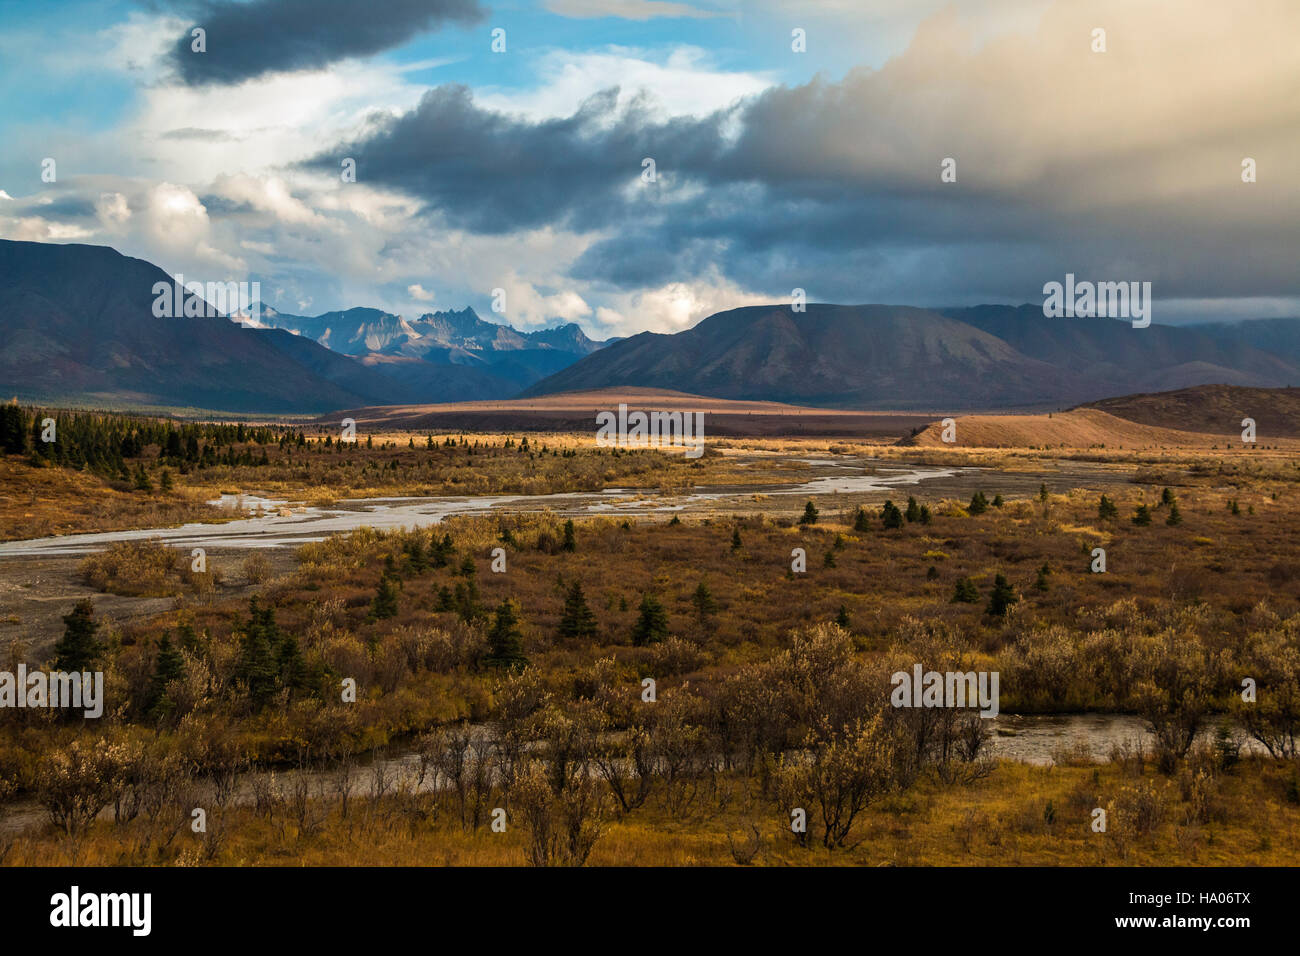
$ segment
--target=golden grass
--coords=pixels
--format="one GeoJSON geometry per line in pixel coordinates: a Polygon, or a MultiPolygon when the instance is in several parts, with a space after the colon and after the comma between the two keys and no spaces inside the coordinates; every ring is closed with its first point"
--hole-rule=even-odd
{"type": "MultiPolygon", "coordinates": [[[[753,866],[1151,866],[1293,866],[1300,862],[1300,806],[1283,795],[1296,769],[1281,762],[1250,759],[1217,777],[1216,793],[1203,813],[1183,796],[1179,781],[1147,771],[1137,778],[1116,764],[1035,766],[1000,761],[989,776],[969,784],[943,785],[932,777],[867,809],[854,827],[851,849],[825,850],[814,837],[806,849],[795,842],[784,809],[763,798],[756,782],[725,776],[719,793],[699,797],[685,811],[668,812],[655,799],[622,819],[610,816],[588,862],[592,866],[734,866],[731,846],[743,847],[757,825],[761,845],[753,866]],[[1092,808],[1111,805],[1133,786],[1152,788],[1164,801],[1159,824],[1148,833],[1120,832],[1113,817],[1106,834],[1092,831],[1092,808]]],[[[3,863],[14,866],[107,865],[464,866],[525,866],[525,832],[512,820],[504,833],[463,831],[445,797],[430,821],[434,799],[427,794],[417,799],[418,813],[409,812],[410,798],[388,798],[375,805],[362,795],[355,796],[347,821],[333,808],[320,831],[302,834],[283,806],[269,820],[244,806],[210,816],[212,829],[221,833],[220,845],[211,860],[205,855],[202,837],[186,829],[165,852],[143,851],[144,821],[117,826],[105,819],[75,842],[47,830],[18,836],[3,863]]]]}

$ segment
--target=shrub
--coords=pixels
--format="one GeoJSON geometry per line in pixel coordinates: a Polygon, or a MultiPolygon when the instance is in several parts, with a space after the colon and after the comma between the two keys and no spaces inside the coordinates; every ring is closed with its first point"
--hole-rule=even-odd
{"type": "Polygon", "coordinates": [[[123,541],[112,544],[104,551],[86,557],[79,566],[80,575],[86,584],[100,591],[134,597],[177,595],[181,589],[180,579],[176,574],[177,552],[156,541],[123,541]]]}

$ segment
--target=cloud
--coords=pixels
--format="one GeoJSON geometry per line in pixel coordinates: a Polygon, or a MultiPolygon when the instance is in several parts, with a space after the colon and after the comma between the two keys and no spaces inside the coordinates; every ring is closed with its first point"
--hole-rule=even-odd
{"type": "Polygon", "coordinates": [[[436,294],[431,291],[424,289],[422,285],[415,283],[407,286],[407,293],[413,299],[420,302],[430,302],[434,300],[436,294]]]}
{"type": "Polygon", "coordinates": [[[1300,243],[1300,184],[1284,172],[1300,149],[1300,49],[1290,40],[1300,28],[1300,9],[1285,0],[1261,0],[1251,17],[1227,17],[1212,2],[1196,3],[1175,19],[1160,8],[1101,0],[1086,7],[1058,2],[1034,26],[987,38],[952,10],[926,19],[906,50],[877,69],[855,69],[838,82],[821,77],[795,86],[773,86],[704,115],[665,116],[651,95],[606,89],[559,117],[535,117],[488,107],[463,86],[437,86],[402,116],[381,118],[368,132],[329,153],[356,156],[359,175],[376,188],[400,192],[422,203],[423,212],[468,232],[494,235],[551,227],[591,238],[568,272],[570,281],[618,293],[717,276],[743,289],[784,297],[795,286],[838,301],[948,302],[1034,300],[1046,281],[1071,273],[1153,281],[1157,296],[1192,298],[1300,295],[1293,251],[1300,243]],[[1243,185],[1239,165],[1249,155],[1272,175],[1243,185]],[[1108,52],[1091,52],[1092,28],[1107,23],[1108,52]],[[940,163],[949,156],[957,162],[957,182],[940,182],[940,163]],[[640,179],[644,157],[656,160],[656,182],[640,179]]]}
{"type": "Polygon", "coordinates": [[[386,0],[380,4],[341,0],[202,0],[184,6],[194,25],[172,45],[169,58],[178,78],[189,86],[234,84],[270,73],[320,69],[342,59],[368,56],[399,46],[417,35],[453,22],[465,26],[480,22],[486,14],[476,0],[386,0]],[[204,52],[194,52],[193,27],[204,29],[204,52]]]}
{"type": "Polygon", "coordinates": [[[95,204],[95,211],[99,221],[108,232],[120,232],[128,222],[132,214],[127,198],[121,192],[103,192],[95,204]]]}
{"type": "Polygon", "coordinates": [[[397,119],[380,119],[374,134],[319,156],[307,165],[321,170],[335,167],[339,155],[356,157],[358,179],[420,197],[460,227],[487,234],[546,225],[572,225],[581,229],[596,228],[628,203],[623,191],[637,187],[646,157],[702,162],[695,154],[718,152],[722,138],[714,120],[656,120],[649,102],[639,97],[620,109],[617,89],[608,90],[585,101],[572,116],[535,122],[478,108],[468,87],[448,84],[428,91],[413,111],[397,119]]]}
{"type": "Polygon", "coordinates": [[[694,46],[676,45],[667,55],[651,50],[616,46],[594,51],[547,50],[536,61],[537,84],[524,90],[475,89],[474,101],[482,109],[511,114],[522,114],[534,120],[572,115],[591,96],[613,88],[619,89],[619,108],[625,108],[638,96],[643,106],[661,118],[704,117],[774,85],[774,74],[753,70],[726,70],[713,65],[710,52],[694,46]]]}

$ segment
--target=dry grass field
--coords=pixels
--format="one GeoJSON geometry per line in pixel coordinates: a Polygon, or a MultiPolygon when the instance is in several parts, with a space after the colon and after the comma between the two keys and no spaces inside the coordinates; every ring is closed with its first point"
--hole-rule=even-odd
{"type": "MultiPolygon", "coordinates": [[[[798,458],[975,465],[973,496],[921,491],[745,497],[753,506],[634,518],[509,512],[457,516],[429,528],[344,533],[272,556],[221,554],[201,573],[160,543],[138,542],[43,567],[68,587],[60,615],[89,593],[91,637],[49,614],[6,650],[11,666],[79,659],[104,674],[107,709],[97,721],[40,710],[0,710],[0,860],[9,864],[268,864],[631,865],[1283,864],[1300,863],[1300,474],[1288,449],[1203,444],[1088,442],[1101,413],[1069,412],[1067,448],[885,445],[869,439],[722,438],[695,464],[676,453],[595,449],[585,435],[424,434],[377,429],[344,450],[316,438],[236,445],[160,489],[161,449],[142,449],[143,487],[12,457],[3,464],[89,528],[103,517],[79,510],[100,483],[124,500],[113,520],[145,521],[165,504],[237,489],[290,495],[437,493],[634,485],[672,491],[712,482],[780,483],[800,474],[798,458]],[[1001,714],[1093,714],[1139,721],[1147,734],[1101,755],[1066,737],[1043,766],[998,757],[990,725],[969,706],[934,710],[891,705],[891,674],[914,668],[999,674],[1001,714]],[[205,810],[206,830],[190,828],[192,809],[205,810]],[[791,830],[792,811],[803,811],[806,830],[791,830]]],[[[21,576],[22,559],[7,559],[0,572],[21,576]]]]}

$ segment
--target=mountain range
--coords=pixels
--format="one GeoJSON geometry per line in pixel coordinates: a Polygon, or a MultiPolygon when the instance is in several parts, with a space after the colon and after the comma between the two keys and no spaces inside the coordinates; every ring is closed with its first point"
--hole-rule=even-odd
{"type": "Polygon", "coordinates": [[[300,413],[366,405],[507,397],[601,347],[573,324],[527,333],[480,319],[472,309],[427,314],[414,321],[376,309],[358,308],[311,317],[290,315],[261,304],[253,313],[158,319],[153,312],[155,283],[172,284],[172,277],[151,263],[122,255],[109,247],[0,240],[0,394],[49,403],[179,407],[242,413],[300,413]]]}
{"type": "Polygon", "coordinates": [[[319,413],[364,406],[506,399],[606,388],[656,388],[732,400],[772,401],[823,408],[913,410],[1048,409],[1117,396],[1211,384],[1272,388],[1300,383],[1300,318],[1269,319],[1179,327],[1154,324],[1141,330],[1116,320],[1045,318],[1039,305],[930,309],[902,306],[809,304],[801,313],[781,305],[745,307],[715,314],[676,334],[642,333],[626,339],[592,340],[574,323],[528,333],[482,319],[471,309],[426,313],[413,320],[375,308],[354,308],[311,316],[287,314],[262,303],[253,313],[160,319],[153,315],[154,286],[173,279],[155,265],[102,246],[0,241],[0,395],[47,403],[180,407],[237,413],[319,413]]]}
{"type": "Polygon", "coordinates": [[[1167,390],[1211,383],[1274,388],[1300,382],[1300,319],[1270,319],[1196,326],[1153,325],[1139,329],[1116,319],[1045,319],[1040,306],[989,306],[935,310],[901,306],[808,304],[802,313],[777,305],[746,307],[718,313],[677,334],[641,333],[611,345],[527,388],[522,397],[613,387],[662,388],[733,400],[764,400],[832,408],[875,409],[948,409],[1061,407],[1134,392],[1167,390]]]}

